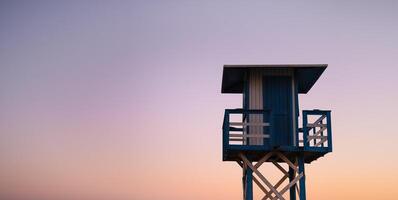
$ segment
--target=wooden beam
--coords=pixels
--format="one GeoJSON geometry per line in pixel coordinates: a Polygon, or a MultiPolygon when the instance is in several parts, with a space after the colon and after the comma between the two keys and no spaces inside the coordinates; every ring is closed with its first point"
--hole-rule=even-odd
{"type": "MultiPolygon", "coordinates": [[[[249,167],[256,176],[252,176],[253,182],[255,182],[259,187],[265,194],[262,200],[272,199],[270,200],[285,200],[283,196],[290,188],[295,187],[295,189],[300,195],[300,188],[298,187],[298,183],[304,176],[304,170],[299,174],[297,173],[299,169],[297,164],[299,164],[297,159],[293,162],[291,161],[284,155],[280,152],[275,151],[269,153],[264,156],[254,165],[247,158],[244,154],[239,154],[241,161],[236,162],[243,168],[249,167]],[[292,180],[290,179],[289,183],[283,189],[279,191],[277,190],[285,181],[289,176],[289,172],[282,167],[277,161],[271,161],[284,175],[274,186],[259,172],[258,168],[271,157],[274,155],[276,155],[281,159],[289,165],[289,166],[294,172],[293,177],[295,178],[292,180]],[[268,188],[264,187],[264,183],[268,188]]],[[[290,173],[290,178],[293,175],[290,173]]]]}
{"type": "Polygon", "coordinates": [[[320,122],[327,117],[325,116],[327,115],[323,115],[317,119],[314,123],[314,124],[318,124],[320,122]]]}
{"type": "Polygon", "coordinates": [[[243,161],[248,167],[252,169],[252,170],[269,188],[276,196],[277,197],[282,200],[286,200],[283,197],[273,186],[257,169],[252,164],[243,154],[240,154],[240,156],[243,161]]]}
{"type": "Polygon", "coordinates": [[[251,138],[268,138],[271,136],[267,134],[239,134],[231,133],[230,132],[229,137],[236,137],[251,138]]]}
{"type": "MultiPolygon", "coordinates": [[[[318,130],[315,134],[311,136],[307,136],[308,139],[306,140],[309,142],[313,139],[318,139],[319,138],[314,138],[312,137],[317,137],[318,136],[324,131],[328,128],[326,127],[321,127],[320,130],[318,130]],[[309,138],[313,138],[311,139],[309,138]]],[[[328,136],[323,136],[326,137],[328,136]]]]}
{"type": "Polygon", "coordinates": [[[277,152],[277,155],[291,167],[292,169],[297,170],[297,166],[296,166],[285,156],[281,153],[279,152],[277,152]]]}
{"type": "Polygon", "coordinates": [[[319,123],[325,118],[326,118],[326,115],[323,115],[315,121],[314,124],[318,124],[319,123]]]}
{"type": "MultiPolygon", "coordinates": [[[[280,194],[283,195],[287,190],[298,182],[304,175],[304,173],[302,173],[298,176],[286,186],[280,191],[280,194]]],[[[273,200],[276,200],[276,197],[274,197],[273,200]]]]}
{"type": "Polygon", "coordinates": [[[312,135],[314,136],[307,136],[308,140],[308,142],[309,142],[314,139],[320,139],[327,138],[327,136],[318,136],[312,135]]]}
{"type": "MultiPolygon", "coordinates": [[[[251,177],[253,178],[253,180],[264,193],[268,193],[271,192],[267,190],[255,176],[251,177]]],[[[242,163],[239,161],[237,161],[238,164],[243,168],[244,168],[243,163],[242,163]]]]}
{"type": "Polygon", "coordinates": [[[316,136],[320,135],[323,131],[327,130],[327,127],[322,127],[313,135],[316,136]]]}
{"type": "Polygon", "coordinates": [[[316,147],[320,146],[322,144],[327,141],[328,137],[327,139],[327,135],[326,138],[321,139],[321,141],[320,141],[314,145],[316,147]]]}
{"type": "Polygon", "coordinates": [[[297,196],[301,195],[300,194],[300,191],[297,183],[295,186],[297,192],[297,196]]]}
{"type": "Polygon", "coordinates": [[[327,124],[322,124],[308,123],[307,126],[308,127],[312,128],[317,127],[327,127],[327,124]]]}
{"type": "Polygon", "coordinates": [[[286,175],[287,174],[289,173],[280,165],[278,165],[280,164],[275,161],[272,161],[273,164],[286,175]]]}
{"type": "Polygon", "coordinates": [[[254,166],[256,169],[258,168],[265,162],[273,155],[274,155],[274,152],[270,152],[267,154],[257,162],[254,166]]]}
{"type": "Polygon", "coordinates": [[[253,180],[262,191],[267,194],[268,193],[269,193],[271,192],[267,190],[261,183],[258,179],[253,176],[253,180]]]}
{"type": "Polygon", "coordinates": [[[270,123],[266,123],[254,122],[230,122],[230,126],[270,126],[270,123]]]}
{"type": "Polygon", "coordinates": [[[238,141],[242,142],[245,140],[242,138],[230,138],[229,141],[238,141]]]}
{"type": "MultiPolygon", "coordinates": [[[[275,184],[274,188],[277,189],[288,177],[288,173],[286,176],[286,174],[275,184]]],[[[272,192],[268,192],[263,198],[263,200],[265,200],[269,198],[269,197],[273,197],[271,196],[272,194],[272,192]]]]}

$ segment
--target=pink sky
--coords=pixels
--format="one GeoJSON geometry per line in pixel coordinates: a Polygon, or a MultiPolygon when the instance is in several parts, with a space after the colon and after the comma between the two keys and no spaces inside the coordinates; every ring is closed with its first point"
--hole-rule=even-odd
{"type": "Polygon", "coordinates": [[[145,200],[168,199],[241,199],[241,170],[237,164],[221,162],[221,128],[224,109],[241,107],[241,95],[224,95],[220,94],[222,65],[229,64],[328,63],[329,67],[309,93],[300,97],[300,109],[332,109],[334,152],[307,167],[307,197],[315,200],[362,199],[394,200],[397,194],[398,135],[395,125],[398,119],[397,61],[398,49],[397,3],[393,1],[288,1],[281,2],[261,1],[246,2],[232,1],[174,1],[130,2],[126,1],[108,2],[24,2],[2,1],[0,8],[0,199],[121,199],[145,200]]]}

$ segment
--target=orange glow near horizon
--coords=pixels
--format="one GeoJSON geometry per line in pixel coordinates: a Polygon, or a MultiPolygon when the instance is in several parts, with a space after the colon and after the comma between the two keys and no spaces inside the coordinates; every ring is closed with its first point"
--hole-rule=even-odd
{"type": "MultiPolygon", "coordinates": [[[[398,47],[396,19],[398,19],[397,4],[392,2],[361,1],[361,3],[343,1],[277,2],[266,1],[244,2],[183,1],[151,2],[9,2],[0,3],[0,174],[0,199],[83,200],[158,200],[171,199],[210,200],[242,199],[241,170],[237,163],[221,161],[221,127],[225,108],[240,108],[242,103],[242,95],[224,95],[220,93],[223,64],[326,63],[330,65],[310,92],[299,97],[300,109],[332,109],[333,145],[335,151],[306,166],[307,184],[307,196],[309,200],[359,199],[364,200],[394,200],[397,196],[398,135],[396,129],[398,106],[396,54],[398,47]]],[[[270,171],[268,176],[276,177],[281,175],[270,171]]]]}

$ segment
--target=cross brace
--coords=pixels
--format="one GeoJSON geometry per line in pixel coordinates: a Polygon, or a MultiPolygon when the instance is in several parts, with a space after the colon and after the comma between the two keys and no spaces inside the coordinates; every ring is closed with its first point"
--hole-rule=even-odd
{"type": "Polygon", "coordinates": [[[239,156],[242,159],[236,162],[243,168],[243,178],[244,200],[252,199],[252,190],[248,189],[248,182],[245,180],[249,180],[247,176],[250,176],[250,181],[252,180],[265,194],[262,200],[285,200],[284,194],[290,189],[291,191],[290,196],[291,194],[290,200],[296,200],[295,191],[297,191],[300,197],[300,200],[305,200],[305,194],[302,194],[303,191],[305,193],[304,163],[299,161],[299,159],[303,159],[297,157],[294,162],[290,161],[285,155],[277,151],[273,151],[263,156],[254,166],[242,152],[239,156]],[[282,178],[274,185],[260,172],[258,168],[273,156],[277,159],[271,161],[274,166],[280,170],[283,174],[282,178]],[[286,170],[275,160],[282,159],[288,166],[290,170],[286,170]],[[285,186],[282,189],[278,190],[279,188],[289,177],[289,183],[285,186]],[[300,180],[300,189],[297,185],[300,180]],[[301,165],[302,169],[299,168],[299,162],[301,165]],[[256,176],[251,175],[252,171],[256,176]],[[301,188],[303,183],[304,190],[301,188]],[[247,173],[249,169],[250,170],[250,174],[247,173]]]}

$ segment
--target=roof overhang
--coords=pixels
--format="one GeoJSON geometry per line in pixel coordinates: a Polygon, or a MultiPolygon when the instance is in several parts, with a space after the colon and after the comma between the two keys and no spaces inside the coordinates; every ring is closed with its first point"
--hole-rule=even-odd
{"type": "Polygon", "coordinates": [[[294,70],[295,78],[298,84],[298,93],[307,93],[312,87],[321,75],[328,65],[326,64],[273,64],[269,65],[224,65],[223,72],[222,82],[222,86],[221,93],[243,93],[243,87],[244,77],[247,71],[254,68],[259,69],[282,68],[290,68],[294,70]]]}

